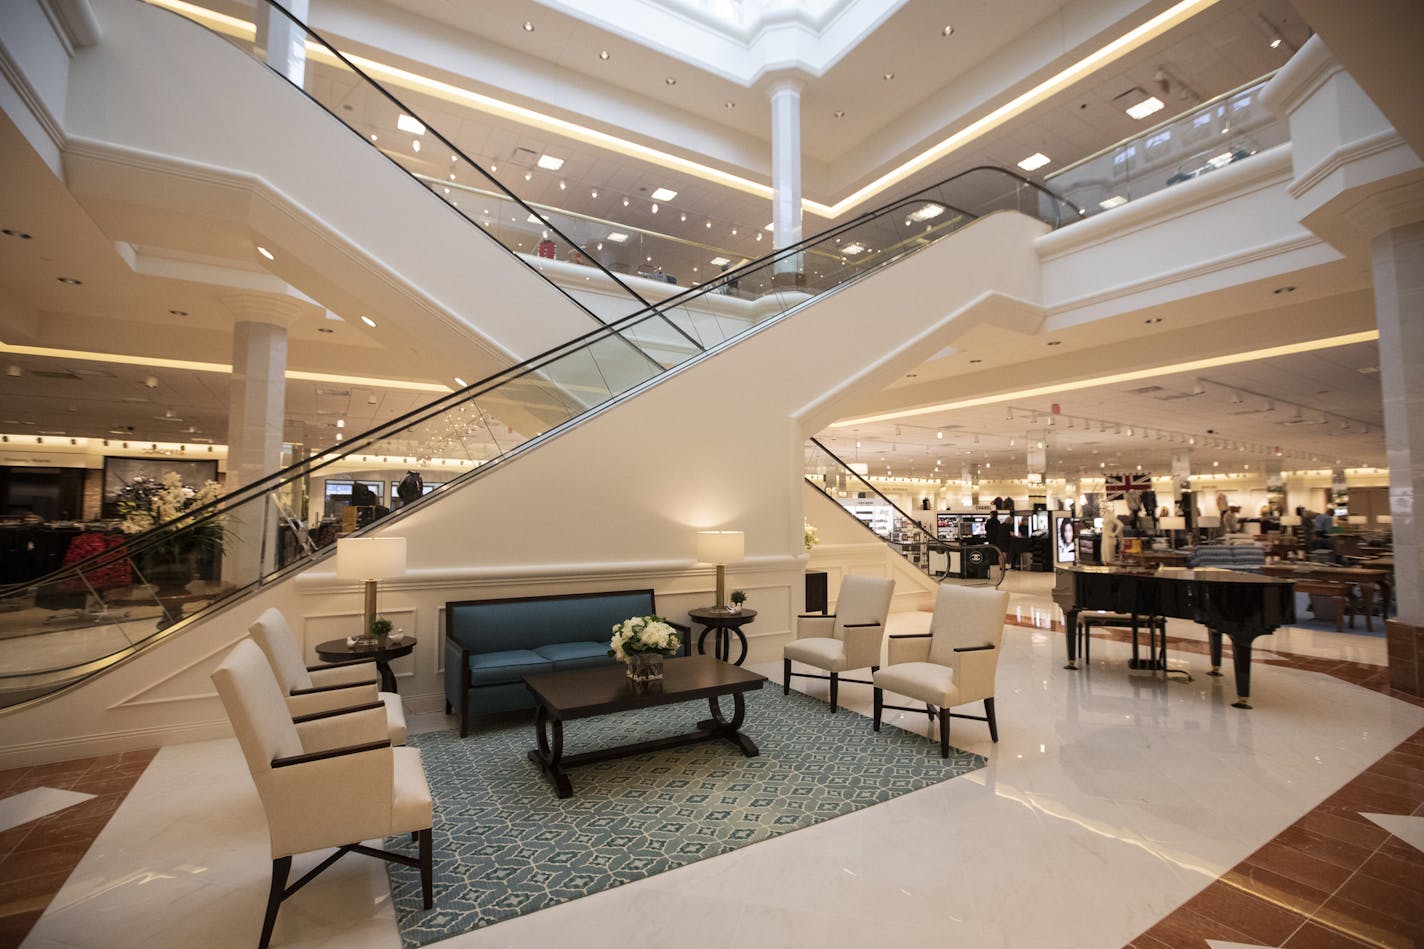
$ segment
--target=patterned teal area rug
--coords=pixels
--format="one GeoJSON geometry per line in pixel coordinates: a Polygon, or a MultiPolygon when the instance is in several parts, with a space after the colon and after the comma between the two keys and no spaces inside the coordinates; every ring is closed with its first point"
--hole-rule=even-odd
{"type": "MultiPolygon", "coordinates": [[[[435,801],[433,909],[422,909],[418,871],[387,863],[403,945],[419,946],[643,878],[825,821],[981,768],[986,759],[960,750],[941,760],[937,742],[886,725],[877,736],[867,718],[844,709],[832,716],[825,703],[769,684],[747,695],[746,732],[761,748],[759,757],[748,758],[726,741],[716,741],[572,768],[574,796],[562,801],[525,753],[534,745],[533,716],[500,722],[461,738],[449,731],[412,736],[411,744],[419,747],[435,801]]],[[[689,731],[708,712],[705,703],[692,702],[569,722],[564,732],[568,754],[689,731]]],[[[408,838],[388,841],[395,850],[416,853],[408,838]]]]}

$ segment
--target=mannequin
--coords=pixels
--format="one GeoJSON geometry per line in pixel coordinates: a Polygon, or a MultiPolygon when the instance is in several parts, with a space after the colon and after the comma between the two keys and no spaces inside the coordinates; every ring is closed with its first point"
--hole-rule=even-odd
{"type": "Polygon", "coordinates": [[[1118,562],[1122,540],[1125,533],[1125,528],[1121,520],[1115,514],[1104,518],[1101,542],[1101,559],[1104,564],[1113,564],[1118,562]]]}

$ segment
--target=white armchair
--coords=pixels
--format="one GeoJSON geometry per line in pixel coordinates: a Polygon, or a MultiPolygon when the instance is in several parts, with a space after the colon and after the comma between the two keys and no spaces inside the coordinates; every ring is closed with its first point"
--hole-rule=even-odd
{"type": "Polygon", "coordinates": [[[949,718],[958,717],[987,722],[992,740],[998,742],[994,702],[995,680],[1009,593],[989,589],[941,585],[928,634],[890,636],[886,668],[874,672],[874,730],[879,732],[884,708],[917,712],[921,709],[884,703],[885,690],[926,703],[931,720],[938,714],[941,757],[949,757],[949,718]],[[948,708],[980,700],[984,703],[985,716],[950,713],[948,708]]]}
{"type": "Polygon", "coordinates": [[[249,633],[265,655],[294,717],[343,709],[378,702],[384,707],[389,737],[393,745],[405,745],[407,731],[402,702],[398,694],[377,691],[377,672],[374,661],[367,661],[334,665],[305,666],[295,635],[283,614],[275,608],[268,608],[249,628],[249,633]]]}
{"type": "Polygon", "coordinates": [[[391,747],[382,710],[378,705],[353,712],[318,713],[304,721],[294,721],[268,662],[255,642],[243,640],[231,651],[212,677],[240,744],[267,817],[273,864],[271,886],[258,949],[268,947],[280,904],[347,852],[356,852],[420,868],[425,907],[432,907],[433,866],[432,851],[433,804],[417,748],[391,747]],[[290,887],[286,885],[294,854],[333,847],[338,850],[290,887]],[[362,841],[409,833],[419,841],[419,859],[362,845],[362,841]]]}
{"type": "MultiPolygon", "coordinates": [[[[868,667],[873,673],[879,666],[884,630],[894,586],[894,580],[851,575],[843,579],[837,600],[836,612],[831,614],[801,614],[798,618],[797,639],[784,648],[783,671],[783,693],[788,695],[792,676],[829,680],[830,711],[834,714],[838,709],[838,688],[841,672],[868,667]],[[792,672],[792,660],[827,671],[828,675],[792,672]]],[[[844,679],[861,684],[873,684],[868,680],[844,679]]]]}

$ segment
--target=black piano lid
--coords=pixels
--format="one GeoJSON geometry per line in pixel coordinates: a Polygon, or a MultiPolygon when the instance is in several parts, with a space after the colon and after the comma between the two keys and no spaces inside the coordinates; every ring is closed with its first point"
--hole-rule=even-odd
{"type": "Polygon", "coordinates": [[[1267,586],[1289,585],[1295,583],[1291,578],[1267,576],[1221,568],[1149,567],[1075,566],[1059,568],[1074,574],[1106,576],[1128,576],[1186,581],[1267,586]]]}

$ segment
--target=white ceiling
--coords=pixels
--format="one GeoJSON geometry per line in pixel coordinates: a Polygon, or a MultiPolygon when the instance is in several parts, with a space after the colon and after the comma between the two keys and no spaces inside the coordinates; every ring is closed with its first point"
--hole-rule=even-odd
{"type": "MultiPolygon", "coordinates": [[[[821,76],[808,77],[801,108],[809,195],[830,200],[893,165],[922,145],[1020,89],[990,84],[995,58],[1009,56],[1020,38],[1070,21],[1083,5],[1044,0],[1004,5],[978,0],[912,0],[821,76]]],[[[0,192],[0,226],[31,233],[32,239],[0,238],[0,341],[36,320],[88,328],[92,349],[127,355],[229,361],[231,321],[216,285],[138,275],[5,121],[0,146],[8,186],[0,192]],[[56,278],[78,275],[86,284],[67,287],[56,278]]],[[[695,150],[669,129],[700,128],[706,163],[765,181],[770,134],[765,77],[747,87],[532,0],[473,5],[434,0],[389,0],[389,15],[413,17],[481,55],[542,69],[570,95],[535,104],[566,116],[568,100],[595,101],[587,89],[634,105],[624,113],[668,117],[668,123],[618,129],[630,137],[682,155],[695,150]],[[757,160],[728,159],[760,151],[757,160]]],[[[1062,395],[1057,457],[1081,470],[1141,457],[1160,470],[1171,451],[1166,437],[1132,441],[1112,430],[1082,434],[1079,418],[1205,436],[1209,427],[1229,431],[1232,443],[1281,446],[1290,454],[1382,462],[1377,379],[1356,371],[1375,363],[1367,345],[1203,373],[1207,395],[1169,400],[1115,388],[1062,395]],[[1347,417],[1371,431],[1341,432],[1336,425],[1285,425],[1282,411],[1234,416],[1220,395],[1233,388],[1307,409],[1328,399],[1332,418],[1347,417]]],[[[1170,115],[1279,67],[1309,33],[1287,0],[1223,0],[1182,27],[898,186],[900,195],[976,164],[1009,165],[1038,149],[1054,157],[1045,174],[1142,129],[1112,102],[1133,85],[1164,92],[1170,115]],[[1277,28],[1287,43],[1273,50],[1266,41],[1277,28]]],[[[527,200],[658,231],[744,258],[765,253],[770,240],[755,240],[771,216],[767,200],[403,90],[399,95],[418,113],[527,200]],[[517,164],[518,149],[566,158],[559,174],[517,164]],[[657,186],[680,193],[655,216],[646,198],[657,186]]],[[[100,438],[131,429],[137,439],[226,439],[226,381],[216,374],[0,354],[20,375],[0,374],[0,429],[28,433],[43,430],[100,438]]],[[[930,473],[935,456],[958,477],[956,458],[988,462],[996,472],[1021,465],[1029,425],[1007,425],[1003,405],[941,417],[925,417],[862,431],[862,460],[873,452],[916,457],[930,473]]],[[[312,383],[289,384],[287,433],[317,447],[333,442],[336,417],[346,417],[349,432],[402,413],[426,397],[401,391],[312,383]]],[[[379,364],[384,374],[420,378],[419,357],[383,352],[371,337],[306,303],[307,313],[292,330],[290,366],[315,371],[352,371],[379,364]]],[[[429,147],[416,157],[395,129],[396,107],[342,79],[320,71],[315,96],[402,155],[403,164],[438,178],[449,174],[449,154],[429,147]]],[[[1257,457],[1253,449],[1218,449],[1223,464],[1257,457]]],[[[965,370],[961,362],[926,366],[924,379],[965,370]]],[[[1191,391],[1195,378],[1156,380],[1168,392],[1191,391]]],[[[221,264],[251,271],[246,247],[221,264]]],[[[1160,1],[1123,16],[1133,23],[1165,7],[1160,1]]],[[[148,254],[182,256],[184,248],[151,247],[148,254]]],[[[1012,407],[1049,414],[1048,401],[1012,407]]],[[[252,16],[243,4],[214,4],[230,12],[252,16]]],[[[507,99],[527,102],[526,90],[507,89],[507,99]]],[[[601,128],[600,116],[573,116],[601,128]]]]}

